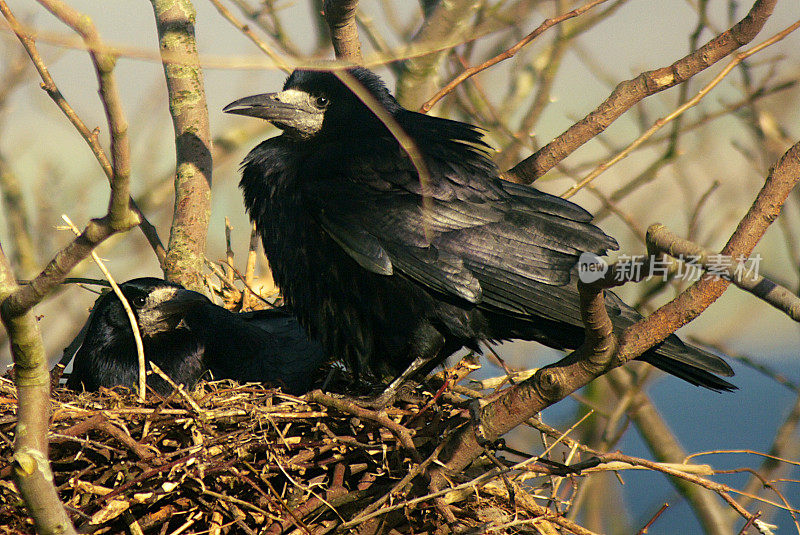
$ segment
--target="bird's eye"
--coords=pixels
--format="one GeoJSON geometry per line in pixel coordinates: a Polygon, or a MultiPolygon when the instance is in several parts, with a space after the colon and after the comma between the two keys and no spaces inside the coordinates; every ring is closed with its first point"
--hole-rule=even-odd
{"type": "Polygon", "coordinates": [[[323,96],[319,96],[318,98],[317,96],[315,103],[317,107],[322,108],[326,108],[329,104],[330,102],[328,98],[323,96]]]}
{"type": "Polygon", "coordinates": [[[137,296],[134,296],[130,301],[131,304],[136,307],[139,308],[143,307],[146,303],[146,296],[142,296],[141,295],[137,296]]]}

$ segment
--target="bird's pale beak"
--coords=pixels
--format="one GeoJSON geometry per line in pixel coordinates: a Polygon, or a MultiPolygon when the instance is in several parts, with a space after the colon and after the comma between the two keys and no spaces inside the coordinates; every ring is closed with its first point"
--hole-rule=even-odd
{"type": "Polygon", "coordinates": [[[229,104],[223,108],[223,112],[228,113],[255,117],[271,121],[285,122],[294,119],[298,113],[298,109],[296,105],[279,101],[278,93],[267,93],[245,97],[237,100],[229,104]]]}
{"type": "Polygon", "coordinates": [[[158,304],[158,308],[164,315],[170,315],[184,313],[193,308],[199,305],[208,304],[209,300],[203,294],[185,289],[177,289],[173,295],[168,299],[158,304]]]}

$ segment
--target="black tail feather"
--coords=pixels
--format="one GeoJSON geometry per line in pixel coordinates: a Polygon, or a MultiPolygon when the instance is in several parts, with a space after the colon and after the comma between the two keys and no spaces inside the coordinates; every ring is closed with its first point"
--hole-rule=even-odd
{"type": "Polygon", "coordinates": [[[668,373],[686,381],[696,386],[700,386],[718,392],[729,392],[739,388],[714,374],[702,369],[671,358],[658,353],[658,349],[654,349],[649,351],[638,359],[648,363],[668,373]]]}

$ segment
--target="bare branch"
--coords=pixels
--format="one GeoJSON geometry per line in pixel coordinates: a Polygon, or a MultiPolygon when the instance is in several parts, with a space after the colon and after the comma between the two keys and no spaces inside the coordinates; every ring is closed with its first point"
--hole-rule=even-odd
{"type": "Polygon", "coordinates": [[[757,0],[749,12],[742,20],[695,51],[667,67],[645,72],[633,79],[620,83],[606,100],[592,112],[537,152],[521,162],[507,172],[521,182],[530,183],[543,175],[575,150],[604,130],[626,111],[646,97],[682,83],[751,41],[763,27],[773,10],[777,0],[757,0]]]}
{"type": "MultiPolygon", "coordinates": [[[[145,400],[146,388],[146,376],[145,359],[143,343],[141,335],[135,315],[126,297],[123,293],[107,268],[95,251],[91,251],[91,257],[106,278],[112,289],[121,303],[127,315],[134,338],[137,355],[139,371],[138,382],[138,387],[139,401],[143,402],[145,400]]],[[[79,230],[72,222],[67,215],[62,215],[62,218],[76,235],[80,234],[79,230]]]]}
{"type": "MultiPolygon", "coordinates": [[[[695,318],[721,295],[731,282],[724,279],[707,276],[697,282],[672,301],[657,310],[650,316],[639,322],[626,331],[621,338],[621,351],[619,357],[625,361],[642,354],[646,349],[659,342],[671,333],[695,318]]],[[[747,214],[743,218],[720,254],[733,258],[748,257],[769,226],[778,216],[782,206],[800,178],[800,142],[783,155],[771,171],[765,183],[747,214]]]]}
{"type": "Polygon", "coordinates": [[[332,409],[364,419],[374,421],[392,432],[403,446],[413,458],[415,462],[420,463],[423,461],[414,445],[411,435],[408,429],[397,423],[383,413],[370,410],[361,407],[347,400],[335,398],[323,393],[321,390],[314,390],[308,394],[308,400],[332,409]]]}
{"type": "Polygon", "coordinates": [[[454,0],[446,2],[438,2],[414,37],[410,45],[421,52],[402,63],[402,71],[397,81],[396,96],[399,102],[408,109],[415,109],[423,104],[425,96],[435,91],[437,85],[433,85],[437,76],[437,70],[442,60],[451,49],[469,36],[474,36],[475,29],[469,24],[482,3],[475,0],[454,0]]]}
{"type": "MultiPolygon", "coordinates": [[[[31,308],[62,282],[73,267],[92,252],[98,244],[116,232],[127,230],[141,223],[138,215],[130,209],[129,181],[130,167],[127,127],[113,75],[114,57],[91,52],[100,85],[100,93],[111,133],[112,164],[110,172],[111,190],[108,212],[102,219],[93,220],[79,236],[62,250],[29,285],[18,287],[4,256],[0,254],[0,314],[9,334],[15,365],[15,380],[18,390],[18,420],[16,428],[15,461],[15,475],[20,490],[40,533],[75,533],[58,498],[47,459],[47,434],[49,410],[50,377],[37,323],[30,313],[31,308]]],[[[42,0],[42,4],[64,22],[79,32],[89,45],[96,46],[100,39],[90,20],[57,0],[42,0]]],[[[47,84],[49,76],[30,38],[20,31],[15,19],[5,3],[0,0],[0,9],[25,47],[47,84]]],[[[60,93],[49,78],[51,93],[57,102],[60,93]]],[[[69,107],[61,105],[66,114],[69,107]]],[[[73,125],[83,124],[73,119],[73,125]]]]}
{"type": "Polygon", "coordinates": [[[356,13],[358,5],[358,0],[325,0],[323,6],[325,20],[328,24],[335,53],[337,59],[349,61],[356,64],[362,64],[363,60],[356,21],[356,13]]]}
{"type": "Polygon", "coordinates": [[[619,453],[598,454],[603,462],[610,462],[619,461],[630,464],[634,466],[640,466],[666,474],[676,478],[679,478],[691,483],[715,492],[724,500],[741,516],[747,520],[749,520],[754,517],[729,495],[736,490],[724,484],[714,482],[706,478],[651,461],[632,457],[619,453]]]}
{"type": "Polygon", "coordinates": [[[732,263],[723,263],[717,260],[723,255],[714,253],[696,244],[677,236],[664,226],[659,224],[654,224],[648,230],[648,238],[659,250],[663,251],[676,258],[696,258],[699,264],[705,268],[714,270],[716,276],[724,276],[738,287],[751,293],[786,314],[795,321],[800,322],[800,298],[787,289],[768,279],[755,273],[751,273],[744,263],[745,258],[730,259],[732,263]]]}
{"type": "Polygon", "coordinates": [[[459,85],[469,78],[490,67],[498,63],[514,56],[521,49],[547,30],[552,27],[564,21],[577,16],[606,1],[607,0],[593,0],[584,5],[571,11],[553,18],[547,19],[524,38],[503,52],[484,62],[477,66],[466,69],[420,107],[420,111],[424,113],[428,112],[439,100],[452,91],[459,85]]]}
{"type": "Polygon", "coordinates": [[[800,27],[800,20],[782,31],[756,46],[744,52],[737,54],[733,60],[716,76],[693,97],[685,102],[666,117],[659,119],[645,132],[624,149],[612,158],[600,164],[584,178],[564,192],[561,196],[566,199],[570,197],[612,166],[628,156],[631,152],[653,136],[659,129],[681,116],[689,109],[697,104],[715,87],[738,65],[748,57],[781,40],[800,27]]]}
{"type": "MultiPolygon", "coordinates": [[[[58,253],[37,277],[27,285],[18,289],[2,302],[2,312],[9,317],[16,317],[25,314],[61,283],[72,268],[89,255],[93,248],[114,233],[127,230],[140,223],[138,215],[130,210],[129,181],[130,170],[127,128],[112,72],[114,59],[94,52],[92,56],[100,83],[102,100],[112,131],[112,153],[114,162],[111,168],[111,196],[108,213],[101,219],[92,220],[80,236],[58,253]]],[[[99,46],[99,38],[90,20],[58,0],[42,0],[42,4],[67,24],[73,27],[93,46],[99,46]]],[[[47,73],[30,39],[23,33],[17,33],[40,73],[52,83],[52,79],[42,73],[47,73]]],[[[0,10],[13,28],[18,24],[4,1],[0,0],[0,10]]],[[[59,95],[57,88],[53,85],[54,91],[59,95]]]]}
{"type": "Polygon", "coordinates": [[[234,279],[233,267],[234,265],[234,254],[231,243],[231,235],[233,228],[227,216],[225,218],[225,230],[226,252],[226,261],[225,274],[228,281],[233,285],[234,279]]]}
{"type": "Polygon", "coordinates": [[[41,272],[27,285],[20,287],[3,301],[2,306],[3,313],[12,316],[22,315],[39,303],[52,291],[64,281],[68,273],[81,261],[87,257],[94,248],[106,239],[117,232],[111,225],[109,215],[102,218],[91,220],[81,234],[59,252],[55,256],[41,272]]]}
{"type": "MultiPolygon", "coordinates": [[[[74,529],[60,501],[53,483],[48,458],[47,434],[50,410],[50,378],[47,362],[37,321],[29,311],[19,316],[10,314],[2,307],[2,321],[9,335],[14,363],[14,377],[17,388],[17,429],[14,448],[13,471],[14,480],[35,522],[37,532],[43,534],[75,534],[74,529]]],[[[0,303],[19,289],[3,251],[0,246],[0,303]]]]}
{"type": "Polygon", "coordinates": [[[781,473],[786,473],[789,468],[786,463],[782,462],[782,459],[797,459],[800,445],[795,437],[800,423],[800,394],[795,399],[790,412],[775,434],[774,440],[764,461],[758,472],[759,477],[753,477],[742,490],[744,497],[740,500],[743,506],[747,506],[753,499],[750,495],[754,494],[764,487],[764,480],[773,480],[781,473]]]}
{"type": "Polygon", "coordinates": [[[36,257],[36,251],[31,233],[30,220],[24,201],[19,181],[10,168],[4,157],[0,153],[0,193],[4,202],[6,220],[10,237],[12,241],[12,260],[24,276],[32,275],[38,268],[36,257]]]}
{"type": "Polygon", "coordinates": [[[202,73],[198,60],[194,29],[195,10],[190,1],[151,0],[156,20],[175,133],[176,151],[175,203],[165,268],[166,279],[181,283],[186,287],[201,292],[205,291],[201,273],[203,267],[207,233],[210,214],[212,167],[210,128],[202,73]],[[184,57],[182,64],[170,63],[168,55],[184,57]]]}
{"type": "Polygon", "coordinates": [[[242,294],[242,308],[246,309],[250,308],[250,289],[253,286],[257,256],[257,250],[260,239],[255,223],[252,223],[246,265],[244,280],[245,288],[242,294]]]}
{"type": "Polygon", "coordinates": [[[221,15],[252,41],[255,45],[274,61],[276,66],[287,73],[291,72],[290,66],[266,43],[261,39],[245,24],[239,21],[228,8],[224,6],[220,0],[210,0],[211,2],[221,15]]]}
{"type": "Polygon", "coordinates": [[[130,147],[128,135],[128,124],[126,120],[113,71],[116,61],[116,56],[95,52],[94,48],[100,41],[97,31],[90,19],[59,0],[39,0],[41,4],[63,22],[79,33],[90,48],[90,55],[95,68],[100,87],[99,91],[106,115],[111,137],[112,171],[114,178],[109,206],[110,225],[115,229],[125,230],[134,224],[139,224],[137,215],[129,211],[130,169],[130,147]]]}
{"type": "MultiPolygon", "coordinates": [[[[626,374],[611,372],[607,376],[618,397],[631,395],[630,405],[627,412],[648,447],[653,453],[657,461],[669,463],[684,463],[687,454],[647,395],[640,390],[630,391],[636,387],[626,380],[626,374]]],[[[723,535],[731,532],[732,526],[718,502],[711,493],[679,478],[670,478],[671,482],[687,500],[696,513],[706,533],[723,535]]]]}

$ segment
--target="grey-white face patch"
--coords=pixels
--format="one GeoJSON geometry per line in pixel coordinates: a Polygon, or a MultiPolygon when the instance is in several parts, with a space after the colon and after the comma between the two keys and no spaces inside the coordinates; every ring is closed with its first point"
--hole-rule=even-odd
{"type": "Polygon", "coordinates": [[[171,314],[164,309],[161,305],[164,303],[176,298],[181,289],[172,287],[161,287],[154,290],[148,295],[145,305],[137,310],[137,315],[140,331],[143,336],[152,336],[161,332],[167,331],[176,327],[176,314],[171,314]]]}
{"type": "Polygon", "coordinates": [[[317,106],[316,103],[317,97],[303,91],[294,89],[289,89],[275,94],[275,99],[285,104],[295,107],[297,111],[292,119],[279,122],[275,121],[276,126],[291,132],[300,138],[310,138],[317,134],[322,128],[324,117],[324,109],[317,106]]]}

